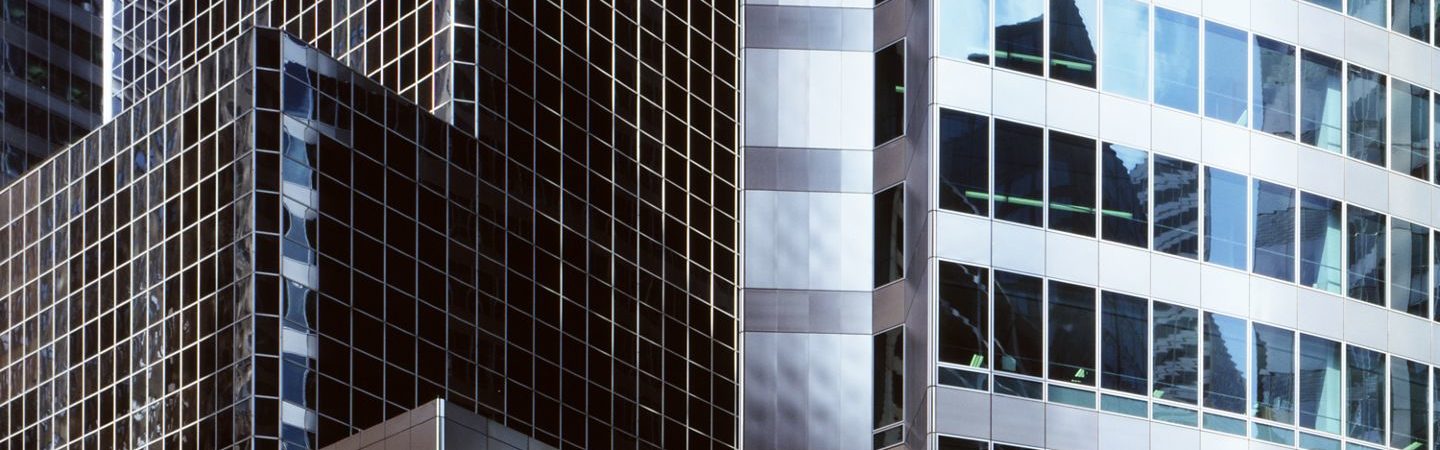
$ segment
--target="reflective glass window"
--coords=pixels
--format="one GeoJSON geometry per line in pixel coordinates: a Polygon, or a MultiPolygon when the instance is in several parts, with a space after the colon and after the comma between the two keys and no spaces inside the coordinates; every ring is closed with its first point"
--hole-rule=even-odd
{"type": "Polygon", "coordinates": [[[939,339],[939,361],[979,368],[989,367],[986,358],[989,339],[988,293],[989,289],[988,273],[986,269],[942,261],[939,265],[940,276],[938,293],[939,309],[938,319],[939,339]]]}
{"type": "Polygon", "coordinates": [[[1204,362],[1204,405],[1210,408],[1242,414],[1246,412],[1246,393],[1247,341],[1246,320],[1207,312],[1204,316],[1204,334],[1203,348],[1205,353],[1204,362]]]}
{"type": "Polygon", "coordinates": [[[1386,26],[1387,9],[1386,0],[1348,0],[1348,14],[1354,17],[1382,27],[1386,26]]]}
{"type": "Polygon", "coordinates": [[[1253,83],[1254,119],[1253,124],[1255,129],[1275,135],[1293,139],[1295,135],[1296,105],[1295,95],[1296,47],[1257,35],[1254,39],[1254,78],[1253,83]]]}
{"type": "Polygon", "coordinates": [[[1197,402],[1198,360],[1198,311],[1190,308],[1154,301],[1152,342],[1153,354],[1153,382],[1152,397],[1191,404],[1197,402]]]}
{"type": "Polygon", "coordinates": [[[1389,260],[1392,265],[1390,272],[1391,297],[1390,301],[1392,308],[1423,317],[1429,318],[1429,282],[1430,262],[1429,247],[1430,230],[1424,226],[1407,222],[1396,218],[1391,218],[1391,230],[1390,239],[1391,251],[1389,260]]]}
{"type": "Polygon", "coordinates": [[[1428,90],[1400,80],[1393,80],[1391,87],[1391,116],[1393,121],[1390,131],[1390,163],[1392,169],[1428,181],[1430,157],[1430,98],[1428,90]]]}
{"type": "Polygon", "coordinates": [[[1318,5],[1338,12],[1341,11],[1342,5],[1342,0],[1305,0],[1310,3],[1318,5]]]}
{"type": "Polygon", "coordinates": [[[942,209],[985,216],[989,214],[989,120],[984,116],[941,108],[939,138],[939,204],[942,209]]]}
{"type": "Polygon", "coordinates": [[[889,188],[874,195],[874,221],[873,228],[874,250],[874,280],[876,287],[887,284],[904,276],[904,195],[904,183],[889,188]]]}
{"type": "Polygon", "coordinates": [[[1281,185],[1255,180],[1254,193],[1254,257],[1253,272],[1285,281],[1293,281],[1294,270],[1296,207],[1295,190],[1281,185]]]}
{"type": "Polygon", "coordinates": [[[1116,144],[1104,143],[1101,147],[1102,183],[1101,202],[1101,237],[1108,241],[1146,248],[1148,240],[1149,173],[1148,152],[1116,144]]]}
{"type": "Polygon", "coordinates": [[[1150,19],[1149,3],[1135,0],[1103,0],[1104,33],[1102,42],[1105,58],[1101,60],[1102,87],[1104,91],[1144,101],[1150,99],[1149,84],[1149,65],[1150,19]]]}
{"type": "Polygon", "coordinates": [[[1094,236],[1095,220],[1094,208],[1096,197],[1096,144],[1092,139],[1051,131],[1049,150],[1049,197],[1050,228],[1087,236],[1094,236]]]}
{"type": "Polygon", "coordinates": [[[1302,191],[1301,196],[1300,231],[1300,284],[1337,294],[1341,293],[1343,282],[1341,267],[1341,256],[1343,249],[1342,218],[1342,204],[1338,201],[1302,191]]]}
{"type": "Polygon", "coordinates": [[[1392,0],[1392,18],[1391,23],[1392,29],[1396,32],[1408,35],[1413,38],[1429,43],[1430,0],[1392,0]]]}
{"type": "Polygon", "coordinates": [[[1153,191],[1155,200],[1154,213],[1155,218],[1153,242],[1154,250],[1183,257],[1194,258],[1198,257],[1199,213],[1199,173],[1197,164],[1156,154],[1154,158],[1154,174],[1153,191]]]}
{"type": "MultiPolygon", "coordinates": [[[[1431,291],[1433,298],[1440,298],[1440,248],[1433,249],[1431,264],[1432,271],[1431,278],[1431,291]]],[[[1431,233],[1431,242],[1433,247],[1440,247],[1440,230],[1436,230],[1431,233]]],[[[1436,320],[1440,322],[1440,308],[1436,308],[1432,312],[1436,320]]]]}
{"type": "Polygon", "coordinates": [[[1386,100],[1386,76],[1349,64],[1347,77],[1349,105],[1347,141],[1349,156],[1381,166],[1385,166],[1386,100]]]}
{"type": "Polygon", "coordinates": [[[1205,229],[1205,261],[1241,270],[1246,270],[1247,214],[1247,181],[1245,176],[1206,166],[1205,229]]]}
{"type": "Polygon", "coordinates": [[[1341,345],[1337,342],[1309,335],[1302,334],[1300,338],[1299,424],[1303,427],[1335,434],[1341,434],[1341,345]]]}
{"type": "Polygon", "coordinates": [[[1051,280],[1049,284],[1049,297],[1050,379],[1093,386],[1095,382],[1095,302],[1095,289],[1051,280]]]}
{"type": "Polygon", "coordinates": [[[1101,325],[1101,349],[1102,353],[1101,384],[1103,388],[1141,395],[1145,394],[1148,377],[1148,303],[1146,299],[1102,290],[1101,325]]]}
{"type": "Polygon", "coordinates": [[[902,420],[903,409],[904,337],[903,326],[890,329],[874,336],[873,351],[874,370],[873,379],[873,407],[874,428],[880,428],[902,420]]]}
{"type": "Polygon", "coordinates": [[[1303,50],[1301,58],[1300,71],[1301,142],[1327,150],[1337,152],[1342,151],[1343,127],[1342,64],[1339,60],[1306,50],[1303,50]]]}
{"type": "Polygon", "coordinates": [[[1252,413],[1254,417],[1287,424],[1294,423],[1295,399],[1295,337],[1292,331],[1255,323],[1253,332],[1254,340],[1252,362],[1255,373],[1255,381],[1252,386],[1253,408],[1252,413]]]}
{"type": "Polygon", "coordinates": [[[995,45],[994,54],[996,66],[1035,75],[1043,75],[1044,64],[1044,21],[1045,3],[1041,0],[995,0],[995,45]]]}
{"type": "Polygon", "coordinates": [[[1227,122],[1247,126],[1248,66],[1248,37],[1245,31],[1207,21],[1205,25],[1204,104],[1205,116],[1227,122]]]}
{"type": "Polygon", "coordinates": [[[1349,297],[1379,305],[1385,305],[1386,255],[1385,247],[1386,237],[1385,216],[1350,204],[1347,211],[1348,256],[1347,260],[1348,274],[1347,292],[1349,297]]]}
{"type": "Polygon", "coordinates": [[[1198,113],[1199,71],[1199,21],[1195,17],[1156,7],[1155,12],[1156,29],[1154,39],[1155,77],[1155,103],[1188,112],[1198,113]]]}
{"type": "Polygon", "coordinates": [[[994,178],[995,182],[995,218],[1003,220],[1042,227],[1043,183],[1043,130],[1038,127],[1000,120],[995,120],[994,178]]]}
{"type": "Polygon", "coordinates": [[[1043,375],[1044,346],[1042,278],[1000,271],[995,271],[993,355],[996,361],[995,370],[1039,377],[1043,375]]]}
{"type": "Polygon", "coordinates": [[[1099,43],[1097,36],[1098,30],[1097,0],[1050,0],[1050,74],[1052,78],[1089,87],[1095,87],[1096,77],[1096,49],[1099,43]]]}
{"type": "Polygon", "coordinates": [[[939,0],[936,5],[937,14],[935,31],[936,35],[937,55],[984,64],[988,64],[990,52],[989,0],[939,0]]]}
{"type": "Polygon", "coordinates": [[[1352,346],[1347,346],[1346,365],[1346,412],[1347,436],[1383,445],[1386,435],[1385,431],[1386,413],[1385,405],[1386,365],[1386,354],[1352,346]]]}
{"type": "Polygon", "coordinates": [[[1390,400],[1391,409],[1390,420],[1390,442],[1392,448],[1426,449],[1429,415],[1430,390],[1429,385],[1429,367],[1424,364],[1396,357],[1391,359],[1390,372],[1391,381],[1390,400]]]}
{"type": "Polygon", "coordinates": [[[938,450],[988,450],[989,444],[983,441],[978,441],[947,436],[938,436],[938,450]]]}
{"type": "Polygon", "coordinates": [[[874,62],[874,84],[875,88],[874,105],[874,139],[877,146],[903,135],[905,122],[904,110],[905,88],[905,40],[902,39],[876,52],[874,62]]]}

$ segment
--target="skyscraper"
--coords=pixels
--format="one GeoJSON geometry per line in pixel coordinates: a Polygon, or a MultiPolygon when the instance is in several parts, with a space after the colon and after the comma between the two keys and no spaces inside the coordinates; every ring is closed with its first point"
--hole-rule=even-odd
{"type": "Polygon", "coordinates": [[[1440,185],[1435,171],[1440,80],[1433,2],[1401,0],[1300,1],[962,0],[855,2],[747,2],[744,51],[743,380],[743,449],[968,449],[1429,448],[1435,446],[1440,380],[1436,297],[1440,185]]]}
{"type": "Polygon", "coordinates": [[[4,241],[0,381],[7,448],[172,448],[282,445],[316,449],[438,397],[549,446],[576,448],[724,448],[736,446],[736,44],[736,5],[633,3],[501,4],[431,2],[350,4],[279,2],[165,2],[116,4],[113,12],[115,119],[1,191],[4,241]],[[289,36],[254,24],[284,27],[289,36]]]}

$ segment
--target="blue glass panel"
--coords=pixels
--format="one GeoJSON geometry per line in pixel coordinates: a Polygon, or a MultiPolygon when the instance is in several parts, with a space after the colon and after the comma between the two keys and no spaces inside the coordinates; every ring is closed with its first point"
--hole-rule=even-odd
{"type": "Polygon", "coordinates": [[[1199,72],[1199,22],[1197,18],[1158,7],[1155,10],[1156,27],[1154,40],[1155,74],[1155,103],[1188,112],[1198,112],[1199,72]]]}
{"type": "Polygon", "coordinates": [[[1284,281],[1293,281],[1294,268],[1296,208],[1295,189],[1255,179],[1254,204],[1254,259],[1253,272],[1284,281]]]}
{"type": "Polygon", "coordinates": [[[936,32],[937,55],[984,64],[989,64],[990,47],[989,0],[939,0],[936,5],[937,13],[935,34],[936,32]]]}
{"type": "Polygon", "coordinates": [[[1198,256],[1199,228],[1199,173],[1197,164],[1156,154],[1154,166],[1154,195],[1155,199],[1154,214],[1155,218],[1153,242],[1154,250],[1161,252],[1194,259],[1198,256]]]}
{"type": "Polygon", "coordinates": [[[1248,35],[1244,31],[1207,21],[1205,25],[1205,76],[1204,80],[1205,94],[1204,102],[1205,116],[1211,118],[1244,126],[1248,124],[1247,118],[1248,72],[1248,35]]]}
{"type": "Polygon", "coordinates": [[[1395,357],[1391,359],[1390,373],[1391,377],[1390,406],[1391,406],[1390,443],[1393,448],[1412,449],[1427,448],[1430,406],[1429,367],[1424,364],[1395,357]]]}
{"type": "Polygon", "coordinates": [[[1392,217],[1390,241],[1391,250],[1389,262],[1393,265],[1390,271],[1391,298],[1390,302],[1393,309],[1428,318],[1430,302],[1429,296],[1430,230],[1426,227],[1392,217]]]}
{"type": "Polygon", "coordinates": [[[1349,100],[1347,142],[1349,156],[1374,164],[1382,166],[1386,166],[1386,92],[1387,78],[1383,75],[1349,64],[1347,78],[1349,100]]]}
{"type": "Polygon", "coordinates": [[[1105,57],[1100,61],[1104,91],[1145,101],[1150,99],[1149,78],[1149,40],[1150,24],[1148,3],[1135,0],[1103,0],[1104,29],[1103,46],[1105,57]]]}
{"type": "Polygon", "coordinates": [[[1341,345],[1337,342],[1309,335],[1302,334],[1300,340],[1300,350],[1299,423],[1302,427],[1335,434],[1341,434],[1341,388],[1342,382],[1341,345]]]}
{"type": "Polygon", "coordinates": [[[1341,254],[1343,250],[1342,218],[1342,206],[1341,202],[1305,192],[1301,192],[1300,235],[1300,284],[1337,294],[1341,293],[1343,282],[1341,267],[1341,254]]]}
{"type": "Polygon", "coordinates": [[[1295,75],[1296,71],[1296,47],[1257,35],[1255,39],[1253,95],[1255,104],[1253,110],[1255,117],[1253,124],[1255,129],[1275,135],[1293,139],[1295,135],[1296,103],[1295,75]]]}
{"type": "Polygon", "coordinates": [[[1348,0],[1348,14],[1358,19],[1363,20],[1382,27],[1386,26],[1387,9],[1386,0],[1348,0]]]}
{"type": "Polygon", "coordinates": [[[1152,340],[1153,356],[1153,386],[1151,394],[1154,398],[1192,404],[1197,401],[1198,362],[1198,312],[1194,309],[1154,301],[1153,308],[1154,319],[1152,340]]]}
{"type": "Polygon", "coordinates": [[[1296,376],[1295,363],[1295,334],[1291,331],[1257,323],[1253,325],[1254,345],[1254,352],[1252,356],[1252,364],[1255,371],[1255,381],[1252,385],[1253,408],[1252,415],[1257,418],[1288,424],[1294,422],[1296,376]]]}
{"type": "Polygon", "coordinates": [[[1346,395],[1347,436],[1383,445],[1386,435],[1385,387],[1386,383],[1386,354],[1352,346],[1347,346],[1346,395]]]}
{"type": "Polygon", "coordinates": [[[1148,152],[1116,144],[1104,143],[1101,147],[1102,181],[1101,204],[1101,235],[1104,240],[1146,248],[1148,241],[1149,175],[1148,152]]]}
{"type": "Polygon", "coordinates": [[[1430,28],[1430,0],[1392,0],[1392,29],[1396,32],[1404,34],[1429,44],[1430,28]]]}
{"type": "Polygon", "coordinates": [[[1430,94],[1428,90],[1397,79],[1391,85],[1391,117],[1393,121],[1390,132],[1390,167],[1398,172],[1407,173],[1422,180],[1429,181],[1430,145],[1430,94]]]}
{"type": "Polygon", "coordinates": [[[1205,261],[1241,270],[1246,270],[1247,249],[1247,188],[1248,183],[1245,176],[1206,166],[1205,229],[1205,261]]]}
{"type": "Polygon", "coordinates": [[[1350,204],[1347,211],[1348,257],[1347,295],[1351,298],[1385,306],[1386,259],[1387,255],[1385,247],[1387,230],[1385,216],[1350,204]]]}
{"type": "Polygon", "coordinates": [[[1204,316],[1205,333],[1203,347],[1205,353],[1204,364],[1204,403],[1206,407],[1224,411],[1243,414],[1247,412],[1246,401],[1247,334],[1245,320],[1207,312],[1204,316]]]}

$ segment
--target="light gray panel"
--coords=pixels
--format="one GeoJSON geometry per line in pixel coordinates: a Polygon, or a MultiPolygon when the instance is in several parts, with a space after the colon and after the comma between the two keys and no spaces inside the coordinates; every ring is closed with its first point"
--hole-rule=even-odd
{"type": "Polygon", "coordinates": [[[1036,228],[1017,225],[997,221],[992,224],[992,255],[994,267],[1040,275],[1045,273],[1045,231],[1036,228]]]}
{"type": "Polygon", "coordinates": [[[932,390],[935,400],[935,432],[984,439],[989,439],[991,427],[991,407],[989,394],[965,390],[937,387],[932,390]]]}
{"type": "Polygon", "coordinates": [[[1386,308],[1354,300],[1348,300],[1344,302],[1344,340],[1381,351],[1387,351],[1388,341],[1388,312],[1386,308]]]}
{"type": "Polygon", "coordinates": [[[778,51],[761,49],[745,49],[744,53],[745,57],[745,85],[743,91],[745,117],[744,130],[746,144],[751,145],[763,145],[778,141],[778,122],[779,76],[778,67],[779,55],[778,51]]]}
{"type": "Polygon", "coordinates": [[[1149,450],[1150,423],[1145,420],[1109,414],[1099,414],[1099,447],[1108,450],[1149,450]]]}
{"type": "Polygon", "coordinates": [[[745,184],[747,189],[794,191],[872,193],[871,151],[858,150],[836,150],[822,149],[750,147],[745,149],[745,184]]]}
{"type": "Polygon", "coordinates": [[[1297,289],[1294,285],[1259,276],[1251,276],[1250,281],[1250,314],[1253,319],[1288,328],[1294,328],[1297,318],[1297,289]]]}
{"type": "Polygon", "coordinates": [[[993,426],[991,431],[994,440],[998,441],[1038,447],[1043,447],[1045,443],[1047,417],[1044,403],[1040,402],[996,395],[992,397],[992,404],[993,426]]]}
{"type": "Polygon", "coordinates": [[[1323,7],[1305,2],[1297,2],[1298,22],[1306,25],[1298,27],[1299,45],[1304,48],[1312,49],[1336,56],[1344,54],[1345,46],[1343,33],[1337,32],[1344,28],[1347,19],[1343,16],[1323,7]]]}
{"type": "Polygon", "coordinates": [[[1385,169],[1365,163],[1347,160],[1345,178],[1345,199],[1361,206],[1375,211],[1386,212],[1388,208],[1389,172],[1385,169]]]}
{"type": "Polygon", "coordinates": [[[1171,450],[1198,450],[1200,446],[1200,433],[1197,429],[1180,427],[1157,422],[1151,422],[1151,448],[1171,450]]]}
{"type": "Polygon", "coordinates": [[[1098,448],[1099,442],[1098,434],[1099,424],[1098,413],[1093,410],[1086,410],[1053,404],[1046,407],[1046,441],[1048,448],[1056,450],[1094,450],[1098,448]]]}
{"type": "Polygon", "coordinates": [[[869,194],[810,193],[803,192],[746,191],[745,270],[747,287],[812,290],[872,290],[873,263],[871,239],[873,199],[869,194]]]}
{"type": "Polygon", "coordinates": [[[744,447],[754,449],[779,449],[777,441],[779,423],[779,404],[776,391],[778,384],[778,357],[777,346],[781,337],[777,333],[743,333],[744,350],[743,354],[743,399],[745,413],[742,418],[744,431],[743,442],[744,447]]]}
{"type": "Polygon", "coordinates": [[[1344,332],[1344,304],[1349,301],[1338,296],[1311,289],[1298,289],[1297,294],[1298,301],[1297,308],[1297,324],[1299,329],[1304,332],[1337,340],[1343,338],[1344,332]]]}
{"type": "Polygon", "coordinates": [[[743,326],[745,331],[822,333],[871,334],[871,296],[868,292],[846,291],[811,291],[747,289],[744,293],[745,308],[743,326]]]}
{"type": "Polygon", "coordinates": [[[1401,357],[1415,361],[1430,362],[1431,350],[1430,346],[1431,342],[1432,322],[1426,319],[1396,311],[1389,311],[1389,324],[1386,328],[1389,336],[1388,351],[1401,357]]]}
{"type": "Polygon", "coordinates": [[[1389,45],[1389,32],[1383,28],[1377,27],[1358,19],[1350,18],[1345,22],[1345,59],[1352,61],[1373,70],[1385,72],[1388,67],[1389,45]]]}
{"type": "Polygon", "coordinates": [[[755,5],[745,8],[746,32],[746,47],[751,48],[773,48],[826,50],[871,51],[871,28],[870,24],[872,13],[870,9],[822,7],[768,6],[755,5]]]}
{"type": "MultiPolygon", "coordinates": [[[[1402,218],[1407,221],[1421,223],[1428,222],[1431,216],[1430,193],[1435,191],[1434,186],[1424,181],[1410,176],[1397,173],[1389,173],[1389,196],[1387,204],[1390,208],[1387,212],[1392,216],[1402,218]]],[[[1402,270],[1398,268],[1394,270],[1402,270]]]]}
{"type": "Polygon", "coordinates": [[[745,336],[745,447],[751,449],[841,449],[866,450],[870,447],[871,336],[791,333],[751,333],[745,336]]]}

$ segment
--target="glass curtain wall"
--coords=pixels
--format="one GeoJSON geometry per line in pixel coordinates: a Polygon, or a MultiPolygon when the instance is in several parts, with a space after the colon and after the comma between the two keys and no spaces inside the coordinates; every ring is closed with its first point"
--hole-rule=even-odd
{"type": "Polygon", "coordinates": [[[1204,108],[1206,117],[1243,126],[1248,125],[1247,109],[1248,105],[1248,34],[1244,31],[1208,21],[1205,23],[1204,68],[1204,108]]]}
{"type": "Polygon", "coordinates": [[[1295,138],[1296,116],[1296,92],[1295,85],[1296,63],[1296,47],[1284,43],[1256,35],[1254,39],[1253,108],[1255,119],[1253,123],[1255,129],[1264,132],[1291,139],[1295,138]]]}
{"type": "Polygon", "coordinates": [[[1386,76],[1353,65],[1348,65],[1347,85],[1349,96],[1347,146],[1349,156],[1384,167],[1386,163],[1385,137],[1386,133],[1386,76]]]}
{"type": "Polygon", "coordinates": [[[1343,126],[1343,106],[1345,102],[1342,89],[1343,64],[1339,60],[1309,51],[1301,51],[1300,80],[1301,127],[1300,132],[1300,142],[1334,152],[1341,152],[1344,140],[1343,126]]]}
{"type": "Polygon", "coordinates": [[[1301,196],[1300,230],[1300,283],[1306,286],[1337,294],[1341,293],[1344,280],[1342,273],[1341,256],[1343,249],[1342,218],[1342,206],[1341,202],[1313,194],[1302,192],[1301,196]]]}
{"type": "Polygon", "coordinates": [[[1044,36],[1045,2],[1041,0],[995,0],[995,41],[994,58],[997,67],[1013,70],[1039,76],[1044,76],[1045,41],[1044,36]]]}
{"type": "Polygon", "coordinates": [[[1397,79],[1391,85],[1391,116],[1393,120],[1390,132],[1390,163],[1393,170],[1411,175],[1422,180],[1429,180],[1430,149],[1430,96],[1428,90],[1397,79]]]}
{"type": "Polygon", "coordinates": [[[1103,17],[1104,21],[1103,50],[1105,58],[1100,61],[1104,91],[1144,101],[1150,100],[1149,77],[1150,9],[1149,3],[1135,0],[1103,0],[1103,17]]]}
{"type": "Polygon", "coordinates": [[[1101,147],[1102,190],[1101,195],[1101,236],[1104,240],[1144,248],[1148,248],[1149,170],[1149,152],[1115,144],[1105,143],[1101,147]]]}
{"type": "Polygon", "coordinates": [[[1099,24],[1098,19],[1097,0],[1050,0],[1050,76],[1055,79],[1089,87],[1096,87],[1096,51],[1099,43],[1098,36],[1099,24]]]}
{"type": "Polygon", "coordinates": [[[1155,103],[1187,112],[1199,113],[1199,20],[1192,16],[1157,7],[1155,11],[1156,29],[1154,39],[1154,53],[1155,103]]]}

